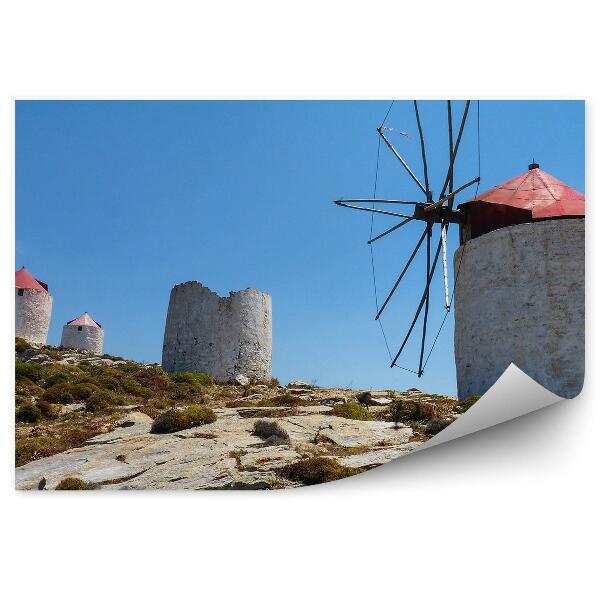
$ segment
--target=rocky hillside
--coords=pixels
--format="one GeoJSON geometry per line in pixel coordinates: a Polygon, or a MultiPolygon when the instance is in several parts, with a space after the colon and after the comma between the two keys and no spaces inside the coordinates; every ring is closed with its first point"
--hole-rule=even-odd
{"type": "Polygon", "coordinates": [[[108,355],[98,356],[47,346],[37,349],[17,338],[16,349],[16,488],[20,489],[277,489],[324,482],[356,474],[408,453],[453,421],[465,408],[450,397],[424,394],[415,389],[402,392],[319,388],[299,381],[283,386],[273,379],[269,384],[254,383],[241,376],[234,384],[214,384],[207,375],[186,373],[167,374],[157,365],[146,365],[108,355]]]}

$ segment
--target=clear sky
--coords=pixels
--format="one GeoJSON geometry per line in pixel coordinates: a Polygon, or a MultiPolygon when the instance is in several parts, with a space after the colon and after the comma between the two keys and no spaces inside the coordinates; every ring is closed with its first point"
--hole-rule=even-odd
{"type": "MultiPolygon", "coordinates": [[[[299,378],[321,385],[404,389],[412,386],[432,392],[455,393],[452,314],[447,320],[422,379],[400,369],[392,369],[375,315],[368,236],[370,215],[334,206],[335,198],[372,198],[378,140],[376,132],[390,101],[135,101],[18,101],[16,107],[16,269],[25,265],[36,278],[48,282],[54,301],[49,343],[58,344],[63,324],[87,310],[105,329],[105,351],[145,362],[160,362],[164,327],[170,289],[177,283],[196,279],[222,295],[250,286],[270,292],[273,300],[273,374],[283,382],[299,378]]],[[[541,168],[584,193],[584,102],[550,101],[484,101],[480,102],[481,192],[525,171],[534,156],[541,168]]],[[[425,255],[418,256],[382,319],[394,355],[417,307],[424,281],[425,255]]],[[[374,250],[379,295],[384,298],[424,228],[418,221],[377,242],[374,250]]],[[[420,102],[433,191],[438,194],[448,163],[445,102],[420,102]]],[[[420,145],[411,101],[396,101],[385,125],[409,132],[409,138],[389,133],[395,145],[421,177],[420,145]]],[[[389,151],[382,146],[377,197],[422,201],[421,193],[389,151]]],[[[477,103],[473,104],[455,170],[456,185],[477,176],[477,103]]],[[[440,268],[432,289],[428,348],[444,314],[440,268]]],[[[398,364],[414,369],[418,362],[419,327],[398,364]]],[[[377,216],[373,231],[381,231],[397,222],[393,218],[377,216]]],[[[450,258],[458,245],[455,225],[449,239],[450,258]]],[[[464,103],[455,102],[455,127],[464,103]]],[[[473,187],[459,197],[464,200],[472,196],[473,187]]]]}

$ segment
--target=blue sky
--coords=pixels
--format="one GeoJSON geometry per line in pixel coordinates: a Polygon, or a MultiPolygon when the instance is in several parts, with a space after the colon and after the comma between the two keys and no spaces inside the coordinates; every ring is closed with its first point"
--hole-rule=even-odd
{"type": "MultiPolygon", "coordinates": [[[[195,278],[220,294],[252,286],[273,294],[273,374],[284,382],[298,378],[324,385],[404,389],[411,386],[434,392],[455,393],[452,314],[448,319],[422,378],[400,369],[392,369],[375,314],[368,244],[370,215],[333,206],[333,199],[372,197],[377,149],[377,129],[390,101],[183,101],[18,101],[16,107],[16,269],[25,264],[35,277],[48,282],[55,301],[48,342],[58,344],[63,324],[86,310],[106,328],[105,351],[148,362],[160,362],[165,318],[171,287],[195,278]]],[[[543,169],[584,193],[584,103],[563,101],[484,101],[480,102],[481,192],[526,170],[533,156],[543,169]]],[[[393,355],[398,348],[420,298],[424,279],[424,255],[419,255],[384,314],[383,323],[393,355]]],[[[384,298],[424,228],[417,222],[377,242],[374,250],[379,294],[384,298]]],[[[438,194],[448,164],[445,102],[420,102],[433,192],[438,194]]],[[[377,197],[421,200],[420,192],[388,150],[382,146],[377,197]]],[[[410,138],[390,134],[395,145],[420,176],[420,149],[411,101],[396,101],[385,124],[409,132],[410,138]]],[[[456,184],[477,176],[476,102],[464,135],[455,172],[456,184]]],[[[428,347],[444,315],[440,268],[432,289],[428,347]]],[[[418,362],[418,334],[397,363],[413,369],[418,362]]],[[[393,218],[377,216],[373,228],[378,232],[396,223],[393,218]]],[[[457,246],[456,227],[449,238],[450,257],[457,246]]],[[[459,121],[463,102],[455,102],[455,124],[459,121]]],[[[472,187],[460,199],[471,198],[472,187]]]]}

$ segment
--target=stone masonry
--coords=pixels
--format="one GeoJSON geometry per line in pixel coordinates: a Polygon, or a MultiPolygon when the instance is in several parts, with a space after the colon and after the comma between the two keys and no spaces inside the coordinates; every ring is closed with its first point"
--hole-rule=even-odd
{"type": "Polygon", "coordinates": [[[272,341],[272,311],[270,294],[251,288],[232,293],[224,299],[197,281],[191,281],[174,286],[171,293],[166,322],[162,359],[162,368],[169,372],[202,372],[210,374],[216,381],[228,381],[239,375],[244,375],[253,379],[265,381],[271,379],[272,341]]]}
{"type": "Polygon", "coordinates": [[[15,335],[24,339],[30,343],[42,345],[46,344],[52,309],[52,297],[48,292],[40,290],[25,288],[15,288],[15,335]]]}
{"type": "Polygon", "coordinates": [[[585,299],[584,295],[585,265],[585,222],[582,217],[541,221],[511,226],[491,232],[469,241],[457,250],[454,257],[455,274],[459,268],[455,292],[455,354],[459,399],[484,394],[512,363],[546,388],[562,397],[571,398],[577,395],[583,386],[585,361],[584,342],[585,299]]]}

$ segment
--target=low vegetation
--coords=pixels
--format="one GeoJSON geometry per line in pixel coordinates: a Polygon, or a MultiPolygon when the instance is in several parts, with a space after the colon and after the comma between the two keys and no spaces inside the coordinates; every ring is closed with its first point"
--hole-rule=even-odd
{"type": "Polygon", "coordinates": [[[365,421],[373,420],[373,417],[367,408],[355,402],[348,402],[334,405],[331,412],[332,415],[349,419],[365,421]]]}
{"type": "Polygon", "coordinates": [[[56,486],[55,490],[86,490],[91,489],[86,482],[79,478],[73,477],[69,477],[64,479],[56,486]]]}
{"type": "Polygon", "coordinates": [[[15,341],[15,351],[19,354],[24,352],[32,347],[27,341],[22,338],[16,336],[15,341]]]}
{"type": "Polygon", "coordinates": [[[353,467],[347,467],[342,465],[333,459],[321,456],[317,456],[293,463],[282,467],[279,471],[280,475],[287,479],[307,485],[311,485],[333,481],[354,475],[362,472],[366,469],[353,467]]]}
{"type": "Polygon", "coordinates": [[[476,403],[480,398],[480,396],[472,396],[458,403],[456,408],[459,413],[464,413],[476,403]]]}
{"type": "Polygon", "coordinates": [[[213,381],[210,375],[203,373],[180,373],[171,373],[169,376],[172,382],[177,383],[187,384],[195,386],[206,386],[211,385],[213,381]]]}
{"type": "Polygon", "coordinates": [[[42,419],[42,413],[39,407],[31,402],[27,401],[29,402],[25,402],[18,407],[16,411],[16,419],[18,422],[35,423],[42,419]]]}
{"type": "MultiPolygon", "coordinates": [[[[15,339],[17,358],[15,365],[16,386],[15,413],[16,426],[15,457],[17,466],[80,446],[93,437],[114,430],[120,420],[130,411],[142,412],[153,418],[152,433],[157,434],[172,433],[209,424],[216,420],[219,409],[226,407],[238,408],[237,414],[226,413],[227,417],[252,419],[256,446],[287,445],[297,450],[301,456],[312,458],[289,465],[281,476],[290,481],[311,484],[342,478],[365,470],[344,467],[331,457],[366,451],[366,448],[328,448],[329,438],[318,430],[314,438],[304,442],[305,448],[290,440],[285,419],[292,416],[315,412],[301,408],[326,405],[317,410],[342,418],[365,421],[374,419],[395,421],[413,428],[413,440],[425,440],[456,418],[457,411],[467,410],[478,398],[469,399],[457,407],[455,399],[417,392],[386,394],[394,400],[388,407],[348,400],[354,392],[312,387],[303,391],[283,389],[276,380],[262,383],[253,381],[244,386],[216,383],[207,374],[189,373],[166,373],[157,365],[147,365],[107,355],[102,358],[67,349],[47,347],[36,349],[23,340],[15,339]]],[[[207,433],[201,429],[184,434],[195,437],[215,437],[210,427],[207,433]]]]}
{"type": "Polygon", "coordinates": [[[155,419],[151,429],[151,433],[171,433],[211,423],[217,420],[216,414],[209,408],[201,406],[190,406],[183,409],[173,408],[161,414],[155,419]]]}
{"type": "Polygon", "coordinates": [[[276,421],[258,420],[254,423],[253,434],[264,440],[269,445],[282,445],[290,443],[290,438],[288,433],[276,421]]]}
{"type": "Polygon", "coordinates": [[[16,466],[20,466],[34,460],[57,454],[69,449],[81,446],[86,440],[106,432],[114,428],[117,419],[109,415],[88,415],[81,413],[70,413],[50,422],[41,421],[33,426],[21,426],[17,427],[15,445],[15,458],[16,466]]]}

